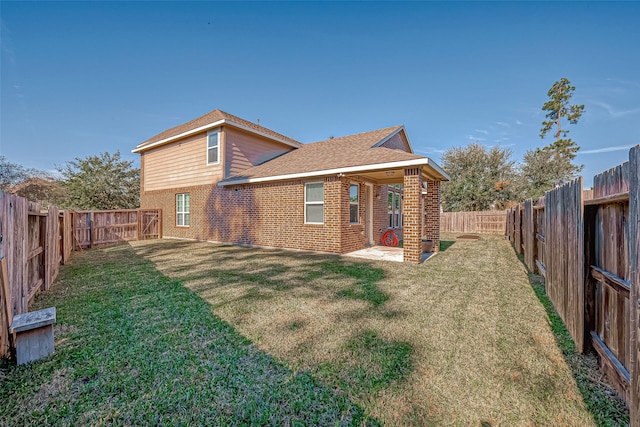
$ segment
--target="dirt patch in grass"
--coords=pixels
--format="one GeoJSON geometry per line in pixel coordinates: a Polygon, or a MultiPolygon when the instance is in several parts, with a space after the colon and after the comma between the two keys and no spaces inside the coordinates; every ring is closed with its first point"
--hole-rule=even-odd
{"type": "Polygon", "coordinates": [[[344,392],[370,415],[390,425],[594,425],[594,419],[586,407],[570,368],[557,345],[545,311],[529,283],[526,271],[502,236],[483,236],[482,240],[457,240],[455,234],[443,234],[441,244],[447,250],[422,265],[354,260],[335,256],[223,246],[206,243],[175,241],[137,242],[132,245],[139,255],[151,260],[164,274],[179,281],[205,299],[216,313],[260,348],[287,364],[294,371],[309,372],[326,386],[344,392]]]}
{"type": "Polygon", "coordinates": [[[480,238],[480,236],[476,235],[472,235],[467,234],[463,235],[460,235],[456,237],[456,239],[463,240],[479,240],[480,238]]]}

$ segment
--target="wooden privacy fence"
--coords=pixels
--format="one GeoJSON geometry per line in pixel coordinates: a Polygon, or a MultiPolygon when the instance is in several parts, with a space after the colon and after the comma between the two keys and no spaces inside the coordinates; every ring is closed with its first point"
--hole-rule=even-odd
{"type": "Polygon", "coordinates": [[[137,210],[80,211],[73,211],[72,216],[74,243],[74,250],[107,246],[127,241],[153,239],[160,238],[162,234],[161,223],[161,211],[157,209],[150,209],[144,210],[137,210]]]}
{"type": "Polygon", "coordinates": [[[631,409],[631,425],[640,427],[640,341],[636,338],[639,332],[640,296],[639,254],[640,250],[640,145],[629,150],[629,161],[595,176],[593,191],[584,191],[582,177],[547,192],[544,197],[535,202],[529,200],[508,210],[506,233],[517,253],[523,254],[525,263],[530,270],[544,275],[547,294],[567,327],[580,352],[592,348],[598,353],[602,368],[631,409]]]}
{"type": "Polygon", "coordinates": [[[28,306],[38,292],[49,289],[57,276],[60,263],[68,261],[71,251],[71,244],[65,244],[65,230],[70,228],[70,217],[68,213],[60,212],[54,207],[49,208],[46,214],[42,212],[40,204],[31,202],[21,197],[0,191],[0,338],[0,357],[6,355],[9,349],[9,340],[8,329],[14,315],[27,312],[28,306]]]}
{"type": "Polygon", "coordinates": [[[503,234],[506,226],[507,211],[473,211],[469,212],[445,212],[441,213],[440,224],[440,231],[449,232],[478,233],[503,234]]]}
{"type": "Polygon", "coordinates": [[[28,311],[28,306],[38,292],[48,290],[57,276],[60,264],[67,262],[73,250],[111,245],[130,240],[158,238],[162,237],[161,210],[90,211],[76,212],[60,211],[55,207],[49,207],[47,211],[43,212],[40,205],[18,196],[0,191],[0,357],[6,356],[10,348],[9,326],[14,316],[28,311]]]}

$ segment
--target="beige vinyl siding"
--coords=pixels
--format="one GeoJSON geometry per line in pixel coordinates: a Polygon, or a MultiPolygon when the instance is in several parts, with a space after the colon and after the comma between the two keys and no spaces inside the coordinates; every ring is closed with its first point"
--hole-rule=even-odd
{"type": "MultiPolygon", "coordinates": [[[[144,191],[150,191],[209,184],[219,181],[222,177],[222,164],[224,157],[221,149],[221,164],[207,165],[207,133],[203,132],[178,141],[169,145],[159,147],[141,154],[141,162],[144,191]]],[[[221,138],[221,145],[225,139],[221,138]]]]}
{"type": "Polygon", "coordinates": [[[384,142],[381,146],[392,149],[397,149],[408,152],[411,152],[408,142],[404,136],[404,132],[399,132],[388,140],[384,142]]]}
{"type": "Polygon", "coordinates": [[[225,138],[224,150],[226,161],[226,172],[225,177],[241,174],[245,170],[250,167],[264,162],[293,149],[293,148],[281,143],[276,142],[263,137],[240,130],[225,126],[224,130],[225,138]]]}

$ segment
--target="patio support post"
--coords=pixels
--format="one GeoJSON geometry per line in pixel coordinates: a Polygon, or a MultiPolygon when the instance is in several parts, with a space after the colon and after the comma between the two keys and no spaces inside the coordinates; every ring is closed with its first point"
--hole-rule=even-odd
{"type": "Polygon", "coordinates": [[[404,227],[404,262],[420,263],[422,256],[422,247],[421,243],[422,235],[423,214],[422,191],[422,176],[419,168],[409,168],[404,170],[404,205],[403,209],[404,215],[403,223],[404,227]]]}
{"type": "Polygon", "coordinates": [[[429,239],[433,241],[433,251],[435,252],[439,251],[440,235],[440,181],[434,180],[426,180],[427,184],[427,188],[424,202],[425,206],[424,213],[424,238],[429,239]]]}

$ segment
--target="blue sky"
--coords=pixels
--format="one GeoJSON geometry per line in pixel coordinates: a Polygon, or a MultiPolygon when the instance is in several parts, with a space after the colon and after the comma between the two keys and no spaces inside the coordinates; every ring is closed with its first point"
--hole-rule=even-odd
{"type": "Polygon", "coordinates": [[[576,87],[573,102],[585,104],[585,114],[569,135],[583,148],[575,160],[584,165],[585,186],[591,185],[593,175],[625,161],[629,147],[640,143],[640,2],[492,2],[374,2],[231,2],[1,2],[0,7],[1,35],[0,154],[21,165],[48,171],[74,158],[119,150],[126,159],[139,160],[130,150],[154,134],[218,108],[307,143],[404,123],[415,151],[439,162],[442,151],[477,141],[488,146],[499,145],[510,148],[517,162],[526,150],[550,144],[552,137],[538,138],[548,89],[556,80],[567,76],[576,87]]]}

